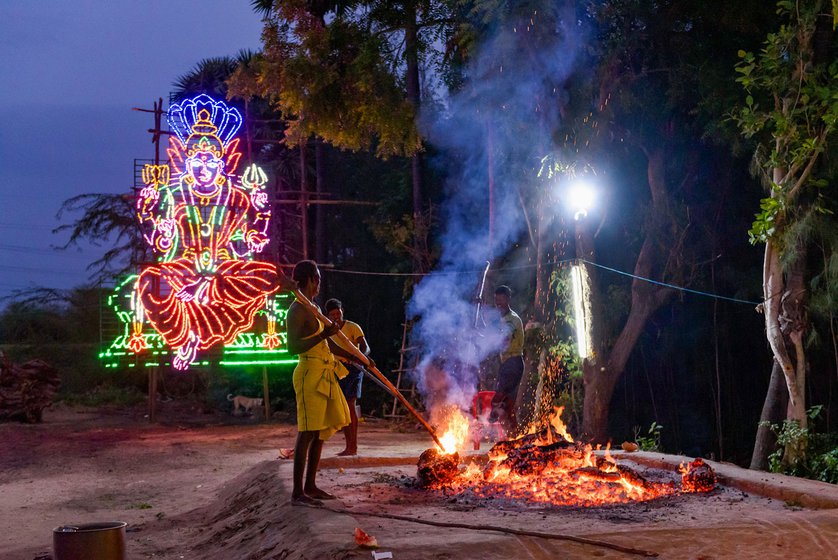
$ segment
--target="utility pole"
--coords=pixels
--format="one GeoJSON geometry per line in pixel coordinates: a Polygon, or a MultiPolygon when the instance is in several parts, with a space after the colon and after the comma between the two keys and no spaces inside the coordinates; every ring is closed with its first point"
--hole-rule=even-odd
{"type": "MultiPolygon", "coordinates": [[[[168,135],[172,133],[162,129],[163,103],[162,96],[157,101],[153,103],[153,109],[133,108],[131,110],[154,114],[154,127],[147,131],[152,134],[152,142],[155,147],[154,166],[160,165],[160,144],[161,136],[165,134],[168,135]]],[[[158,383],[160,364],[152,366],[148,370],[148,417],[150,423],[156,423],[157,419],[156,408],[156,397],[158,389],[158,383]]],[[[155,291],[155,296],[159,298],[159,282],[153,282],[153,288],[155,291]]]]}
{"type": "Polygon", "coordinates": [[[147,109],[134,107],[132,110],[140,112],[150,113],[154,113],[154,128],[148,130],[148,132],[152,134],[152,142],[155,146],[155,150],[154,165],[160,165],[160,143],[161,135],[171,135],[171,131],[163,130],[161,126],[162,122],[162,116],[165,112],[162,108],[163,102],[162,98],[158,98],[158,101],[153,103],[153,109],[147,109]]]}

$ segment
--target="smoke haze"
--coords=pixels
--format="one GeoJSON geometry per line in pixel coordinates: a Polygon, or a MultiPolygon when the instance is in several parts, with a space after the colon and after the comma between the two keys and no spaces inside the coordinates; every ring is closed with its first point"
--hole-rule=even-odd
{"type": "Polygon", "coordinates": [[[412,345],[418,347],[417,385],[431,411],[444,402],[468,408],[478,385],[479,363],[502,349],[505,338],[492,326],[500,317],[492,305],[493,286],[486,285],[484,298],[485,320],[490,327],[475,333],[475,297],[485,263],[507,253],[527,229],[521,203],[532,190],[541,157],[555,149],[550,137],[560,123],[560,110],[567,96],[564,85],[574,68],[583,36],[573,12],[556,4],[541,13],[508,15],[477,49],[465,72],[464,88],[447,98],[445,113],[422,113],[419,124],[426,139],[443,154],[437,162],[447,172],[446,199],[441,209],[441,255],[437,269],[424,278],[416,287],[407,309],[409,317],[419,318],[412,332],[412,345]],[[491,236],[489,230],[489,152],[493,157],[494,218],[491,236]]]}

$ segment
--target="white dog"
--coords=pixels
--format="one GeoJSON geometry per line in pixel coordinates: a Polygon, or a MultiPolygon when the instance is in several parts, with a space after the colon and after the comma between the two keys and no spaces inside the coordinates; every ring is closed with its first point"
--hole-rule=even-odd
{"type": "Polygon", "coordinates": [[[227,400],[233,402],[233,408],[232,412],[235,416],[240,410],[242,414],[248,413],[252,414],[254,408],[262,407],[263,403],[263,398],[252,398],[239,395],[235,396],[228,393],[227,400]]]}

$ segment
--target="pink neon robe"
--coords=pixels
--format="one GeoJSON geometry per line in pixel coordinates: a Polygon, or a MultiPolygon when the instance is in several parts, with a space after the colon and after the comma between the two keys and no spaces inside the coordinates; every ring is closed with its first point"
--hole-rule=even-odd
{"type": "Polygon", "coordinates": [[[177,227],[181,254],[179,258],[145,268],[139,277],[138,288],[146,316],[170,347],[179,348],[188,342],[191,332],[200,338],[199,350],[204,350],[218,343],[231,343],[238,333],[251,328],[255,314],[265,303],[265,297],[278,290],[276,269],[271,263],[239,260],[234,250],[232,239],[235,232],[244,228],[246,238],[253,230],[248,230],[247,219],[252,210],[245,190],[227,184],[219,187],[213,195],[204,197],[182,183],[180,187],[171,190],[172,200],[175,205],[170,215],[177,227]],[[175,294],[204,277],[209,281],[205,291],[206,303],[194,299],[186,302],[175,294]]]}

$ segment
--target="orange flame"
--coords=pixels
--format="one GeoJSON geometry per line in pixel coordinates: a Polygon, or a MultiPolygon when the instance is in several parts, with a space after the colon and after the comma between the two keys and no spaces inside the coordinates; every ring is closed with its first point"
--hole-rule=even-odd
{"type": "Polygon", "coordinates": [[[444,453],[449,454],[454,453],[463,448],[463,445],[468,438],[469,428],[469,420],[458,407],[452,407],[443,422],[443,434],[440,438],[444,453]]]}
{"type": "Polygon", "coordinates": [[[568,432],[565,425],[561,419],[564,407],[554,407],[554,412],[549,421],[550,425],[555,429],[555,431],[567,441],[572,442],[574,441],[568,432]]]}
{"type": "MultiPolygon", "coordinates": [[[[443,485],[456,492],[469,491],[483,498],[508,498],[543,504],[586,506],[649,500],[677,493],[674,483],[648,481],[626,467],[618,465],[606,448],[604,456],[596,453],[590,445],[574,442],[561,418],[562,407],[554,407],[553,413],[538,426],[530,427],[526,434],[515,439],[499,443],[491,449],[486,465],[471,463],[454,478],[443,485]]],[[[444,423],[445,429],[442,439],[445,453],[451,453],[464,443],[468,434],[468,421],[458,408],[449,414],[444,423]]]]}

